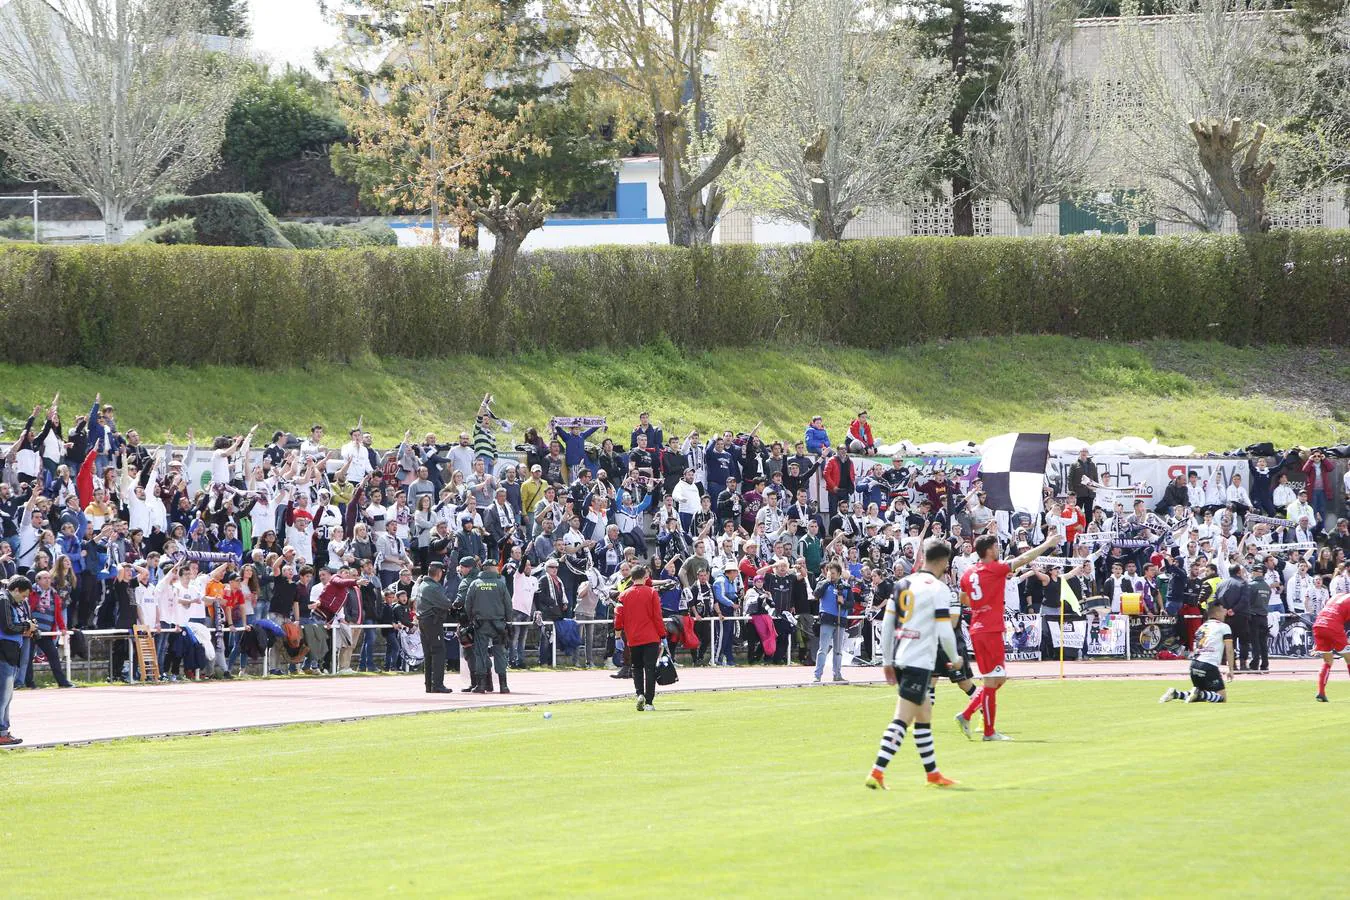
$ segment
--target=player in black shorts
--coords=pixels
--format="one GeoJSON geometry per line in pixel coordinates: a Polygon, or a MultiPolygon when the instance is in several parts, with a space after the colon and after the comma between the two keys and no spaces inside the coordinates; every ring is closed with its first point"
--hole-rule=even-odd
{"type": "Polygon", "coordinates": [[[1189,693],[1176,689],[1170,689],[1163,694],[1159,702],[1166,703],[1175,700],[1184,700],[1189,703],[1201,702],[1220,703],[1226,702],[1226,684],[1220,665],[1227,662],[1227,680],[1232,681],[1234,669],[1234,643],[1231,628],[1224,621],[1228,612],[1221,601],[1214,600],[1209,603],[1208,611],[1209,617],[1197,632],[1189,673],[1193,688],[1189,693]]]}
{"type": "MultiPolygon", "coordinates": [[[[940,677],[945,676],[962,690],[968,697],[973,695],[977,688],[973,681],[973,674],[969,661],[971,657],[964,636],[964,630],[960,624],[960,609],[952,609],[955,615],[954,626],[958,655],[963,661],[962,666],[958,668],[952,668],[944,650],[939,646],[934,671],[928,688],[930,704],[935,705],[937,696],[936,687],[940,677]]],[[[973,739],[969,726],[969,720],[958,719],[958,724],[965,721],[962,729],[968,739],[973,739]]]]}

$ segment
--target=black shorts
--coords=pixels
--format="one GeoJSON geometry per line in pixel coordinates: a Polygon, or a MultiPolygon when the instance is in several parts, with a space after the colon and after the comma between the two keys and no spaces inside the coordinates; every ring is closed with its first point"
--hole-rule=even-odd
{"type": "Polygon", "coordinates": [[[956,636],[957,653],[964,660],[960,668],[954,669],[947,667],[950,661],[947,657],[943,648],[939,645],[933,674],[938,677],[947,677],[954,685],[973,678],[973,674],[970,664],[970,655],[959,630],[956,636]]]}
{"type": "Polygon", "coordinates": [[[1212,664],[1196,661],[1192,661],[1190,668],[1190,675],[1193,686],[1198,689],[1206,691],[1222,691],[1226,688],[1219,668],[1212,664]]]}
{"type": "Polygon", "coordinates": [[[928,699],[928,692],[932,671],[916,667],[897,668],[898,691],[901,698],[921,706],[928,699]]]}

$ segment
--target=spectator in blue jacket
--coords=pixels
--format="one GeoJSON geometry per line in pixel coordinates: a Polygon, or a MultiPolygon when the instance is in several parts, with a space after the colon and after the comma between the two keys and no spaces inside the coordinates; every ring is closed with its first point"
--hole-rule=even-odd
{"type": "Polygon", "coordinates": [[[237,566],[243,564],[243,547],[242,542],[238,537],[238,528],[233,522],[227,522],[224,526],[222,539],[217,543],[215,551],[221,553],[228,553],[232,555],[237,566]]]}
{"type": "Polygon", "coordinates": [[[713,593],[719,625],[719,640],[713,662],[713,666],[736,666],[733,649],[735,636],[735,621],[728,618],[739,614],[738,604],[741,592],[739,567],[733,562],[729,561],[724,566],[724,573],[713,583],[713,593]]]}
{"type": "Polygon", "coordinates": [[[705,452],[705,477],[708,494],[713,497],[717,497],[726,489],[728,480],[738,476],[734,457],[726,448],[723,437],[718,436],[705,452]]]}
{"type": "Polygon", "coordinates": [[[804,437],[807,453],[813,455],[819,455],[831,447],[830,441],[821,416],[814,416],[806,429],[804,437]]]}
{"type": "Polygon", "coordinates": [[[631,432],[629,450],[638,447],[638,438],[640,434],[647,438],[647,448],[651,449],[663,447],[665,443],[662,428],[658,425],[653,425],[650,420],[650,414],[646,411],[639,413],[639,425],[631,432]]]}
{"type": "Polygon", "coordinates": [[[578,426],[574,425],[566,431],[560,427],[555,429],[555,433],[564,448],[564,457],[572,477],[576,478],[578,474],[578,466],[584,465],[594,474],[595,468],[589,461],[586,454],[585,441],[601,428],[598,426],[583,430],[578,426]]]}
{"type": "Polygon", "coordinates": [[[842,565],[835,560],[826,565],[826,580],[818,584],[815,591],[820,611],[820,630],[814,680],[818,684],[822,677],[827,653],[833,652],[833,681],[844,682],[842,668],[844,641],[847,633],[847,615],[850,604],[848,589],[842,580],[842,565]]]}
{"type": "Polygon", "coordinates": [[[88,448],[97,451],[96,464],[96,471],[100,476],[104,469],[111,465],[121,446],[121,436],[117,433],[113,407],[109,405],[101,405],[101,393],[96,395],[89,417],[88,434],[88,448]]]}

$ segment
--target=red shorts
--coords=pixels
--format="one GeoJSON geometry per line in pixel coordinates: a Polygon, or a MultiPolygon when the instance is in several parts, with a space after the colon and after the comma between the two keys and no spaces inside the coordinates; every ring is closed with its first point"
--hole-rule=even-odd
{"type": "Polygon", "coordinates": [[[1348,644],[1346,633],[1341,629],[1330,627],[1315,627],[1313,628],[1314,644],[1314,651],[1319,653],[1332,652],[1338,653],[1344,651],[1348,644]]]}
{"type": "Polygon", "coordinates": [[[971,634],[971,642],[977,667],[982,676],[1006,676],[1005,657],[1005,648],[1002,631],[977,631],[971,634]]]}

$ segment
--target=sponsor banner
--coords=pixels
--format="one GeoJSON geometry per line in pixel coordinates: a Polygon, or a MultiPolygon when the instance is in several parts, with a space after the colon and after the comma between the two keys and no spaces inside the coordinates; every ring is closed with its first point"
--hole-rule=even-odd
{"type": "Polygon", "coordinates": [[[1116,656],[1123,657],[1127,654],[1129,638],[1129,617],[1117,614],[1103,614],[1090,610],[1087,621],[1087,631],[1086,654],[1090,656],[1116,656]]]}
{"type": "Polygon", "coordinates": [[[1042,630],[1042,616],[1033,614],[1007,613],[1005,619],[1004,640],[1006,658],[1010,661],[1040,660],[1041,656],[1042,630]]]}
{"type": "Polygon", "coordinates": [[[1167,651],[1179,656],[1185,656],[1187,651],[1177,634],[1177,618],[1173,616],[1138,616],[1130,618],[1129,634],[1131,658],[1156,658],[1160,652],[1167,651]]]}
{"type": "Polygon", "coordinates": [[[1045,621],[1048,626],[1048,631],[1052,647],[1070,649],[1082,651],[1087,641],[1088,627],[1086,620],[1067,620],[1061,623],[1059,619],[1047,617],[1045,621]]]}
{"type": "MultiPolygon", "coordinates": [[[[942,468],[947,474],[948,480],[959,486],[958,496],[969,491],[974,480],[979,477],[978,473],[980,460],[979,456],[951,456],[947,457],[933,456],[922,457],[916,456],[899,457],[904,466],[918,470],[920,480],[925,480],[935,471],[942,468]]],[[[864,474],[859,470],[858,475],[864,474]]]]}

